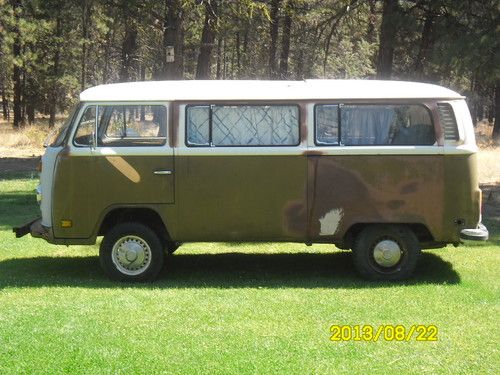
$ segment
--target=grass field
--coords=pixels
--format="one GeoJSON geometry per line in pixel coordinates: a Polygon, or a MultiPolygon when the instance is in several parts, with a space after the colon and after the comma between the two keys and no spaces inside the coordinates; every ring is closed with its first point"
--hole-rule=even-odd
{"type": "Polygon", "coordinates": [[[152,284],[134,285],[109,282],[100,270],[97,257],[98,247],[54,246],[27,236],[16,240],[10,228],[36,216],[39,211],[32,191],[38,182],[28,174],[2,174],[0,178],[0,360],[0,373],[89,373],[216,373],[306,374],[361,373],[379,374],[394,373],[496,374],[500,372],[499,335],[499,265],[500,227],[498,219],[486,221],[492,235],[491,242],[424,252],[413,280],[400,284],[364,282],[355,277],[349,252],[336,251],[332,246],[307,246],[299,244],[192,244],[183,246],[170,258],[159,281],[152,284]],[[434,324],[439,328],[437,342],[400,342],[380,340],[376,342],[331,342],[329,329],[332,324],[370,324],[375,326],[400,323],[406,327],[416,324],[434,324]]]}

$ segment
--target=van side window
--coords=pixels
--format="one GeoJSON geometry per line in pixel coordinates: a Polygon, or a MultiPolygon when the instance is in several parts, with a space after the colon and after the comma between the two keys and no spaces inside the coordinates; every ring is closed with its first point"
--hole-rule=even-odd
{"type": "Polygon", "coordinates": [[[339,123],[338,125],[339,105],[317,105],[315,108],[315,124],[316,143],[324,145],[339,145],[339,123]]]}
{"type": "Polygon", "coordinates": [[[165,144],[166,140],[166,118],[167,112],[165,107],[160,105],[114,105],[112,106],[99,106],[100,117],[98,135],[98,145],[105,146],[142,146],[147,145],[156,146],[165,144]]]}
{"type": "Polygon", "coordinates": [[[290,146],[299,144],[299,111],[297,106],[291,105],[215,105],[211,106],[188,106],[186,112],[187,146],[193,146],[290,146]]]}
{"type": "Polygon", "coordinates": [[[187,144],[193,146],[209,146],[210,144],[209,130],[210,116],[210,106],[188,106],[186,112],[187,144]]]}
{"type": "Polygon", "coordinates": [[[334,116],[335,106],[316,106],[316,144],[338,145],[338,130],[340,130],[340,144],[348,146],[363,145],[432,145],[436,142],[434,128],[429,111],[423,105],[408,105],[354,104],[344,105],[339,105],[340,121],[334,116]]]}
{"type": "Polygon", "coordinates": [[[77,146],[89,146],[92,144],[92,140],[95,130],[96,106],[88,106],[85,110],[80,120],[76,133],[74,137],[74,144],[77,146]]]}

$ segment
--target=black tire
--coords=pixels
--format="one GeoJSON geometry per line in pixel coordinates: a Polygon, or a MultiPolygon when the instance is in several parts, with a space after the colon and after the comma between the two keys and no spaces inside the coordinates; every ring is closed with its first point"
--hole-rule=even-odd
{"type": "Polygon", "coordinates": [[[410,278],[416,266],[420,253],[420,246],[417,238],[411,229],[404,225],[369,225],[360,232],[356,238],[353,249],[353,256],[354,264],[359,274],[364,278],[370,280],[401,280],[410,278]]]}
{"type": "Polygon", "coordinates": [[[157,277],[163,266],[164,260],[164,254],[162,245],[156,233],[147,226],[140,223],[129,222],[118,224],[106,234],[101,244],[99,253],[101,266],[110,279],[120,281],[129,281],[133,282],[152,281],[157,277]]]}

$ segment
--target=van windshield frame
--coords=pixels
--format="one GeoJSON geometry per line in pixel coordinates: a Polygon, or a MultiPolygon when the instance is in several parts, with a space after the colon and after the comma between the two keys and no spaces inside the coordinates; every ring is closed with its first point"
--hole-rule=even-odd
{"type": "Polygon", "coordinates": [[[54,129],[54,131],[49,134],[45,143],[49,147],[58,147],[63,145],[66,140],[68,135],[68,131],[72,126],[76,117],[76,116],[83,104],[80,102],[74,106],[63,124],[59,129],[54,129]]]}

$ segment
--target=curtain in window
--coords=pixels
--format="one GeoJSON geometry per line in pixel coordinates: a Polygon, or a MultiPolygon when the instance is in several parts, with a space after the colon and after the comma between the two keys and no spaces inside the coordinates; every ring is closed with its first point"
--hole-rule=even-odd
{"type": "Polygon", "coordinates": [[[391,126],[396,119],[393,106],[342,106],[341,115],[341,133],[342,143],[346,145],[382,145],[390,143],[390,136],[391,126]]]}

